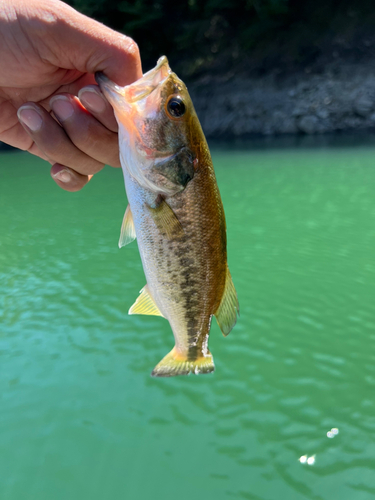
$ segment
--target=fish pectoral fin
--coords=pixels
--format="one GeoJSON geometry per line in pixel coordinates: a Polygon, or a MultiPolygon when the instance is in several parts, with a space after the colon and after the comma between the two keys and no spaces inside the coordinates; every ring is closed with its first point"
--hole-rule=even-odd
{"type": "Polygon", "coordinates": [[[198,374],[204,374],[213,372],[215,368],[211,353],[208,350],[205,356],[201,356],[194,360],[189,360],[187,355],[183,355],[177,352],[176,347],[174,347],[171,352],[166,355],[158,364],[151,373],[151,376],[156,377],[169,377],[181,375],[198,374]]]}
{"type": "Polygon", "coordinates": [[[163,199],[159,205],[155,208],[148,206],[148,208],[154,220],[160,231],[165,232],[168,238],[182,236],[184,233],[183,229],[177,217],[167,202],[163,199]]]}
{"type": "Polygon", "coordinates": [[[121,228],[120,238],[118,243],[119,249],[133,241],[136,237],[135,229],[133,219],[132,213],[129,205],[128,205],[125,212],[121,228]]]}
{"type": "Polygon", "coordinates": [[[239,316],[239,304],[237,294],[228,268],[227,266],[226,280],[225,284],[224,291],[221,302],[215,314],[216,320],[224,336],[227,336],[235,325],[237,320],[237,313],[239,316]]]}
{"type": "Polygon", "coordinates": [[[154,300],[150,294],[149,289],[147,283],[144,288],[140,292],[140,294],[134,303],[129,310],[129,315],[135,314],[160,316],[164,317],[155,303],[154,300]]]}

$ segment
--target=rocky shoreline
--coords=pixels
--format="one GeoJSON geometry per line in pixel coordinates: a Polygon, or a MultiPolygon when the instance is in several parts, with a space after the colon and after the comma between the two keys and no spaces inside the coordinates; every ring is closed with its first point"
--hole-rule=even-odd
{"type": "Polygon", "coordinates": [[[206,135],[210,138],[218,137],[237,138],[257,135],[264,136],[290,134],[319,134],[346,131],[369,130],[375,128],[375,61],[359,65],[327,66],[324,71],[317,73],[303,72],[287,76],[272,74],[256,78],[232,78],[226,81],[212,81],[204,80],[190,84],[189,89],[206,135]]]}
{"type": "MultiPolygon", "coordinates": [[[[206,136],[211,139],[229,139],[256,136],[288,135],[311,135],[346,131],[348,132],[375,129],[375,60],[364,63],[354,64],[327,65],[324,70],[318,73],[307,70],[287,76],[274,73],[255,78],[236,77],[217,79],[205,79],[187,84],[206,136]]],[[[0,150],[10,149],[0,142],[0,150]]]]}

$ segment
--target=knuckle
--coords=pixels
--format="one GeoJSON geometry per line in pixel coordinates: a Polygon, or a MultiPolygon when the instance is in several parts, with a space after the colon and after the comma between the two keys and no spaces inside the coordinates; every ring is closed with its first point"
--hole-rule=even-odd
{"type": "Polygon", "coordinates": [[[81,174],[84,175],[94,174],[98,172],[104,167],[104,163],[102,163],[93,158],[86,155],[82,152],[81,154],[74,154],[70,157],[66,157],[66,162],[68,166],[76,171],[81,174]]]}
{"type": "Polygon", "coordinates": [[[128,63],[136,67],[140,64],[140,51],[137,43],[131,38],[125,35],[124,35],[122,40],[121,47],[123,55],[128,61],[128,63]]]}
{"type": "Polygon", "coordinates": [[[137,60],[140,59],[140,51],[138,45],[132,38],[125,36],[126,49],[129,56],[132,58],[137,60]]]}
{"type": "Polygon", "coordinates": [[[100,134],[96,128],[96,127],[92,127],[87,135],[82,136],[70,134],[70,139],[77,148],[98,164],[112,162],[119,155],[118,140],[118,135],[108,130],[100,130],[100,134]]]}

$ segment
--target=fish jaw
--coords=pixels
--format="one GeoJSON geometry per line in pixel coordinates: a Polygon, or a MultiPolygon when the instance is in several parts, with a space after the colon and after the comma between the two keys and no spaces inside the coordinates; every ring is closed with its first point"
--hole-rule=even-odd
{"type": "Polygon", "coordinates": [[[122,108],[125,113],[129,110],[131,104],[144,99],[152,93],[159,85],[163,83],[172,72],[166,57],[162,56],[158,61],[155,67],[143,75],[144,76],[132,84],[122,87],[113,82],[101,72],[95,73],[95,78],[101,90],[116,112],[121,113],[122,108]]]}

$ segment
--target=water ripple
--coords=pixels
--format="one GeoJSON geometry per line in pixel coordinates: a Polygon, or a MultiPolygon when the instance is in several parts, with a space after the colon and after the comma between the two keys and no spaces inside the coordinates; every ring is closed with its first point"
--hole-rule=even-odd
{"type": "Polygon", "coordinates": [[[150,371],[174,345],[169,325],[163,318],[126,315],[145,281],[135,243],[118,252],[117,239],[125,203],[121,174],[113,169],[102,172],[78,196],[52,189],[43,166],[34,158],[27,164],[22,155],[2,156],[2,173],[8,185],[0,184],[0,396],[0,469],[4,472],[1,496],[9,500],[24,498],[92,499],[153,496],[166,498],[175,490],[183,500],[190,498],[300,499],[367,498],[375,493],[374,389],[375,383],[375,318],[374,305],[375,175],[372,148],[320,150],[217,151],[214,157],[227,216],[230,267],[241,302],[241,318],[232,333],[224,339],[215,323],[209,339],[217,370],[212,376],[156,380],[149,377],[150,371]],[[333,439],[326,436],[333,427],[341,430],[333,439]]]}

